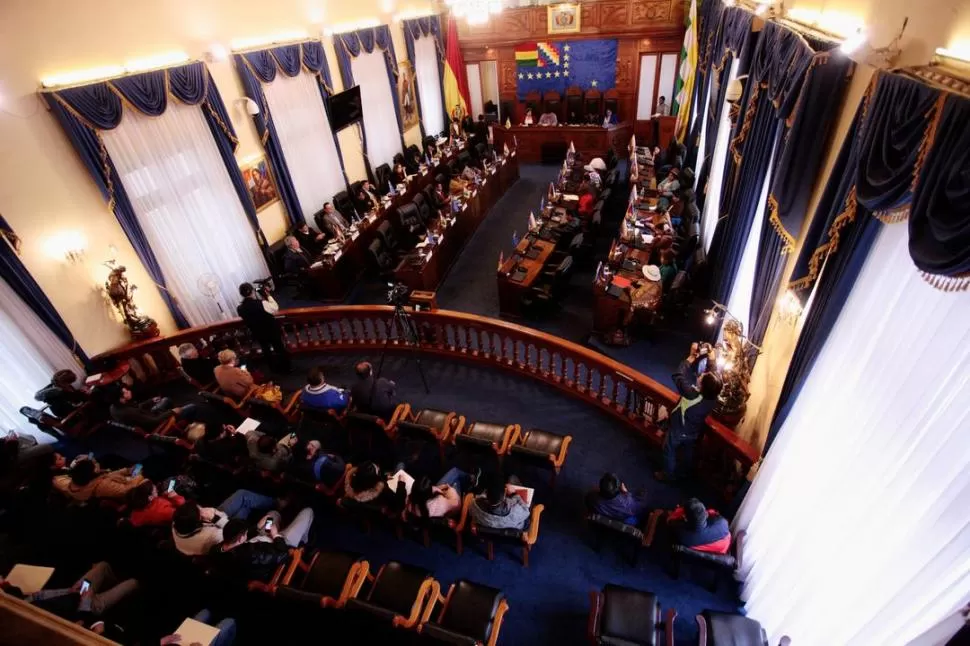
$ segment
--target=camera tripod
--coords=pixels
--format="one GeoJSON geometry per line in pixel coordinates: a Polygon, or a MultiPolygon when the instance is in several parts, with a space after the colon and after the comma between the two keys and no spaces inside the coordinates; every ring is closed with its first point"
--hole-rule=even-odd
{"type": "MultiPolygon", "coordinates": [[[[399,338],[404,340],[415,360],[426,394],[430,394],[430,389],[421,362],[420,352],[421,342],[418,329],[410,315],[401,304],[395,304],[392,319],[392,330],[395,326],[400,332],[399,338]]],[[[382,372],[388,347],[392,339],[389,329],[381,354],[376,374],[372,388],[371,399],[373,399],[373,391],[382,372]]]]}

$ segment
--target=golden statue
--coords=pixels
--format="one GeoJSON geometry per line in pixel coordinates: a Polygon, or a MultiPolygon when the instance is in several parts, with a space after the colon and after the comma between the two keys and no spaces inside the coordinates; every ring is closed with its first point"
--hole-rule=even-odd
{"type": "Polygon", "coordinates": [[[133,301],[133,295],[138,286],[129,284],[125,275],[126,267],[118,264],[114,260],[103,263],[111,269],[105,284],[105,290],[112,303],[121,315],[133,338],[138,339],[144,339],[159,336],[159,330],[156,322],[151,318],[140,313],[133,301]]]}
{"type": "Polygon", "coordinates": [[[745,338],[742,324],[732,317],[726,317],[722,330],[723,336],[722,341],[717,344],[717,363],[723,385],[719,398],[718,413],[725,418],[741,420],[746,410],[746,403],[750,395],[749,388],[751,373],[751,359],[757,351],[756,347],[745,338]]]}

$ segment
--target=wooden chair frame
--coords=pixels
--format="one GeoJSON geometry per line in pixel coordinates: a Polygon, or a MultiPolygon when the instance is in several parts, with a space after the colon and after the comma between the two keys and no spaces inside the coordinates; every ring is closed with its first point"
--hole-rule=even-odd
{"type": "Polygon", "coordinates": [[[302,548],[291,548],[289,552],[290,563],[285,561],[278,566],[269,582],[255,581],[250,581],[247,586],[249,591],[257,591],[275,595],[277,589],[284,577],[286,572],[291,568],[294,561],[299,561],[302,557],[302,548]]]}
{"type": "MultiPolygon", "coordinates": [[[[437,441],[441,463],[444,464],[445,458],[445,447],[449,440],[454,444],[454,438],[457,434],[461,433],[465,426],[466,418],[451,410],[447,415],[442,428],[430,428],[437,441]]],[[[400,403],[396,409],[388,426],[388,434],[393,439],[397,439],[397,425],[401,422],[417,423],[417,419],[420,413],[413,412],[409,403],[400,403]]]]}
{"type": "MultiPolygon", "coordinates": [[[[564,435],[558,454],[547,454],[552,467],[551,486],[555,487],[556,481],[567,456],[569,446],[573,439],[571,435],[564,435]]],[[[511,447],[518,446],[525,447],[525,439],[518,424],[511,439],[509,451],[511,447]]]]}
{"type": "MultiPolygon", "coordinates": [[[[451,585],[446,596],[442,596],[440,585],[435,581],[434,595],[426,605],[417,628],[419,634],[423,632],[424,624],[429,622],[435,606],[439,602],[443,604],[437,618],[437,623],[443,621],[456,586],[451,585]]],[[[487,645],[480,641],[476,642],[478,646],[495,646],[499,636],[505,615],[509,608],[508,601],[503,597],[499,604],[492,622],[492,627],[487,645]]]]}
{"type": "MultiPolygon", "coordinates": [[[[423,613],[425,604],[429,601],[433,602],[440,593],[440,585],[434,578],[429,576],[422,583],[420,587],[412,606],[409,616],[406,618],[401,615],[396,615],[392,621],[392,626],[408,629],[414,628],[418,623],[423,613]]],[[[371,591],[372,591],[383,572],[387,564],[381,566],[376,575],[367,574],[366,578],[372,584],[371,591]]]]}
{"type": "MultiPolygon", "coordinates": [[[[708,642],[708,627],[706,621],[702,614],[698,614],[694,616],[698,627],[699,638],[698,643],[699,646],[707,646],[708,642]]],[[[779,646],[790,646],[791,640],[789,636],[785,635],[779,639],[779,646]]]]}
{"type": "MultiPolygon", "coordinates": [[[[532,507],[528,524],[526,529],[521,533],[522,549],[522,565],[527,568],[529,565],[529,555],[538,538],[540,519],[542,513],[544,509],[544,505],[538,504],[532,507]]],[[[481,534],[476,523],[472,520],[470,523],[470,530],[471,534],[480,538],[486,543],[487,557],[489,561],[494,560],[494,538],[487,534],[481,534]]]]}
{"type": "MultiPolygon", "coordinates": [[[[602,591],[594,590],[590,592],[591,609],[588,620],[587,635],[590,644],[596,646],[600,644],[599,639],[600,635],[599,630],[600,619],[604,601],[602,591]]],[[[664,633],[664,646],[674,646],[674,624],[677,614],[676,609],[670,608],[663,615],[658,603],[656,611],[655,624],[659,630],[661,626],[664,633]]],[[[701,643],[706,645],[706,641],[701,643]]]]}
{"type": "MultiPolygon", "coordinates": [[[[369,562],[363,559],[352,565],[337,600],[329,596],[321,595],[320,604],[322,608],[342,608],[350,598],[356,598],[365,582],[369,580],[369,562]]],[[[295,558],[283,576],[282,585],[289,586],[297,570],[301,570],[305,576],[313,567],[320,555],[320,550],[315,551],[309,563],[305,564],[302,560],[302,549],[300,558],[295,558]]]]}
{"type": "MultiPolygon", "coordinates": [[[[501,444],[492,441],[492,448],[498,457],[503,457],[507,455],[511,444],[512,444],[513,438],[521,432],[521,427],[517,424],[508,424],[503,434],[501,444]]],[[[461,423],[458,429],[451,437],[451,444],[455,446],[457,436],[463,434],[467,436],[475,422],[466,427],[464,426],[465,418],[461,416],[461,423]]]]}

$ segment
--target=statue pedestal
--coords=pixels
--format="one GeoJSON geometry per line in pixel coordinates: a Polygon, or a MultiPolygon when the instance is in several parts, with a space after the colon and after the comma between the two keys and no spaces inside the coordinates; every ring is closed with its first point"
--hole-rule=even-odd
{"type": "Polygon", "coordinates": [[[144,328],[138,331],[133,330],[129,330],[133,340],[139,341],[154,338],[160,336],[160,331],[156,322],[151,320],[151,323],[144,328]]]}

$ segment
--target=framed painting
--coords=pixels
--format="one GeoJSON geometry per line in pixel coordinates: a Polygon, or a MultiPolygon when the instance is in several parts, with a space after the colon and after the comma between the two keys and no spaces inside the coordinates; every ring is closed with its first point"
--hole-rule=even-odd
{"type": "Polygon", "coordinates": [[[418,109],[416,95],[416,80],[413,67],[409,61],[398,62],[398,98],[401,116],[404,129],[408,130],[418,125],[419,119],[418,109]]]}
{"type": "Polygon", "coordinates": [[[241,169],[243,178],[257,212],[279,200],[278,192],[268,167],[267,161],[263,156],[242,164],[241,169]]]}
{"type": "Polygon", "coordinates": [[[579,3],[563,3],[547,6],[547,30],[549,34],[557,35],[560,34],[572,34],[580,32],[580,26],[581,10],[579,3]]]}

